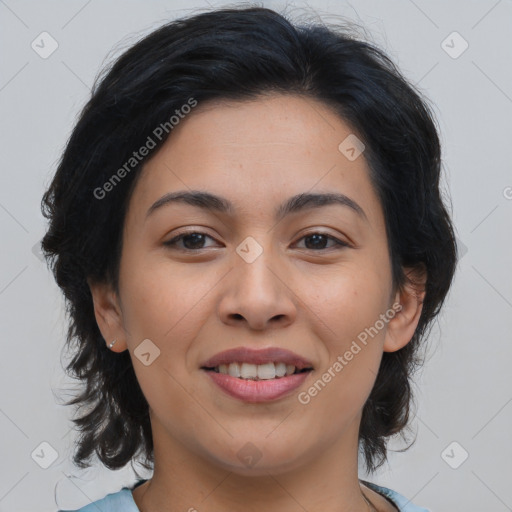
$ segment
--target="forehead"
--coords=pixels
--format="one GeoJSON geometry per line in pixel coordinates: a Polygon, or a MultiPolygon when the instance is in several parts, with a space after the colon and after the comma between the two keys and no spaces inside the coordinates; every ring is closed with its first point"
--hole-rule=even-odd
{"type": "Polygon", "coordinates": [[[262,95],[253,99],[240,101],[228,100],[207,101],[199,104],[189,116],[174,129],[171,135],[173,139],[169,145],[176,145],[184,139],[196,138],[195,143],[200,145],[214,139],[216,144],[208,148],[214,155],[224,154],[233,155],[238,150],[242,153],[257,154],[262,162],[261,145],[266,152],[274,146],[276,150],[273,155],[278,153],[293,158],[294,154],[310,153],[313,148],[327,151],[331,150],[333,141],[343,138],[353,132],[347,123],[343,120],[326,105],[315,99],[300,95],[287,95],[274,93],[262,95]]]}
{"type": "Polygon", "coordinates": [[[276,204],[293,195],[308,192],[340,192],[352,198],[360,204],[364,203],[370,214],[379,214],[376,195],[369,178],[369,170],[363,153],[355,159],[349,159],[340,149],[346,140],[356,136],[350,126],[326,105],[314,99],[300,96],[274,94],[247,101],[221,101],[201,103],[175,127],[162,147],[145,165],[134,193],[136,203],[146,210],[165,193],[184,189],[207,190],[215,194],[230,198],[235,207],[241,210],[249,206],[254,213],[254,206],[267,207],[270,213],[274,213],[276,204]]]}

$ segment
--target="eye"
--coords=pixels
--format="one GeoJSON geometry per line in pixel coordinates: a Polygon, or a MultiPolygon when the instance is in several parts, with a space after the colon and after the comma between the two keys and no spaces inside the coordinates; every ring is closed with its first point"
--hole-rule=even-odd
{"type": "Polygon", "coordinates": [[[306,249],[317,251],[322,250],[326,250],[325,243],[331,240],[333,243],[332,247],[336,248],[336,245],[338,248],[345,247],[350,247],[348,243],[342,241],[332,236],[325,233],[319,232],[312,232],[303,236],[300,240],[310,240],[309,244],[306,241],[306,249]]]}
{"type": "MultiPolygon", "coordinates": [[[[179,250],[191,252],[195,252],[205,248],[204,244],[206,238],[214,240],[212,237],[203,232],[195,231],[191,231],[180,234],[168,241],[164,242],[164,245],[169,247],[176,248],[179,250]],[[178,245],[182,242],[182,246],[178,245]]],[[[305,249],[312,250],[316,252],[328,249],[330,247],[325,247],[326,242],[330,241],[334,243],[330,248],[351,247],[348,243],[342,241],[328,234],[320,232],[310,232],[298,240],[310,240],[310,243],[306,242],[306,246],[305,249]]]]}
{"type": "Polygon", "coordinates": [[[188,251],[192,252],[204,248],[203,245],[205,238],[209,238],[213,240],[213,238],[205,233],[196,231],[192,231],[188,232],[182,233],[172,239],[163,243],[166,246],[175,247],[179,250],[188,251]],[[178,245],[179,242],[183,242],[184,247],[178,245]]]}

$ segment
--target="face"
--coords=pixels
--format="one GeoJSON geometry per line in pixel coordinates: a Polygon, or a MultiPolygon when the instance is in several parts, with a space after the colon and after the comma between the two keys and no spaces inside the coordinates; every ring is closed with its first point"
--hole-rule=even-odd
{"type": "MultiPolygon", "coordinates": [[[[369,170],[363,154],[354,159],[354,152],[340,151],[339,146],[353,131],[323,103],[295,96],[275,95],[251,101],[200,105],[175,128],[163,147],[146,164],[131,198],[125,221],[118,294],[112,311],[99,313],[102,306],[95,291],[95,305],[101,329],[119,340],[115,350],[128,349],[141,387],[150,407],[155,451],[178,449],[240,474],[271,471],[277,473],[305,465],[326,450],[356,449],[360,414],[375,381],[383,351],[394,351],[407,343],[414,331],[417,310],[405,321],[395,305],[404,298],[393,290],[383,211],[369,177],[369,170]],[[285,359],[284,353],[311,368],[298,375],[252,382],[206,369],[204,364],[221,352],[239,348],[260,351],[275,347],[283,351],[265,354],[268,359],[285,359]],[[200,191],[218,196],[231,205],[228,209],[203,208],[182,200],[155,203],[168,193],[200,191]],[[276,217],[277,210],[298,194],[338,194],[342,201],[308,200],[276,217]],[[253,468],[246,456],[259,459],[253,468]]],[[[248,351],[230,357],[241,362],[259,362],[248,351]]],[[[279,370],[280,365],[266,365],[262,372],[279,370]]],[[[255,369],[246,365],[247,376],[255,369]]]]}

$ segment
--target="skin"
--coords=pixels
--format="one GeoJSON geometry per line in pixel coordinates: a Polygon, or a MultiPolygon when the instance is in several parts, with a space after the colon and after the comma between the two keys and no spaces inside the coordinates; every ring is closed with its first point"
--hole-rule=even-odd
{"type": "Polygon", "coordinates": [[[411,340],[420,317],[423,294],[411,288],[393,290],[383,211],[370,179],[364,154],[351,162],[337,148],[353,130],[325,105],[309,98],[275,94],[252,101],[201,104],[175,128],[163,147],[146,163],[130,201],[124,226],[119,295],[104,283],[90,283],[98,325],[107,343],[117,338],[113,352],[129,350],[139,383],[149,404],[155,452],[154,477],[132,493],[141,512],[172,512],[196,509],[205,512],[232,510],[283,512],[302,511],[361,512],[369,510],[362,491],[380,511],[396,510],[387,500],[359,483],[357,459],[358,435],[362,409],[373,387],[383,352],[397,351],[411,340]],[[289,396],[267,404],[250,404],[228,397],[212,383],[200,364],[218,352],[241,346],[260,348],[275,346],[290,349],[313,363],[314,368],[303,385],[289,396]],[[403,307],[306,406],[297,401],[298,393],[308,389],[351,345],[356,337],[396,303],[403,307]],[[366,220],[344,205],[331,205],[292,214],[275,224],[273,210],[292,195],[307,192],[340,192],[357,202],[365,212],[366,220]],[[210,212],[185,204],[166,205],[146,217],[149,207],[166,192],[195,189],[226,196],[235,206],[234,216],[210,212]],[[247,236],[253,237],[264,251],[253,263],[246,263],[235,250],[247,236]],[[161,354],[147,367],[133,353],[146,338],[159,348],[161,354]],[[175,248],[163,245],[185,229],[208,234],[202,241],[181,240],[175,248]],[[250,441],[262,457],[250,468],[236,454],[250,441]],[[312,240],[303,236],[321,232],[349,244],[348,248],[335,245],[331,239],[312,240]]]}

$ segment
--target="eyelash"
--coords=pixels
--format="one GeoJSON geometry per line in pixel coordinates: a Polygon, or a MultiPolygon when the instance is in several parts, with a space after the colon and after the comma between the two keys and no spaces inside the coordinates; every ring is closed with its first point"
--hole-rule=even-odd
{"type": "MultiPolygon", "coordinates": [[[[199,252],[205,248],[195,249],[191,249],[177,248],[176,246],[177,242],[181,241],[185,237],[189,235],[196,234],[203,235],[214,240],[214,238],[204,232],[198,231],[187,231],[189,232],[184,232],[178,235],[172,239],[163,243],[164,245],[171,248],[175,248],[180,251],[190,253],[199,252]]],[[[299,241],[314,235],[320,235],[325,237],[334,241],[336,247],[317,249],[319,250],[311,249],[307,249],[305,250],[316,252],[326,251],[330,249],[339,249],[349,247],[351,246],[349,244],[338,239],[329,234],[318,231],[313,231],[302,236],[299,241]]]]}

